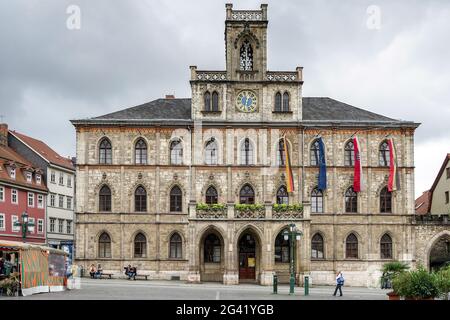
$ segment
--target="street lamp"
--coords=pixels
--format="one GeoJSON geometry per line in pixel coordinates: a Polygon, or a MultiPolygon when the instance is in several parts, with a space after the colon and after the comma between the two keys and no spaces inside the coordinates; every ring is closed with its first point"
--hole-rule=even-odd
{"type": "Polygon", "coordinates": [[[299,241],[301,236],[302,236],[302,232],[298,229],[294,223],[291,223],[288,230],[284,230],[283,232],[284,240],[286,241],[290,240],[290,289],[289,293],[290,295],[294,294],[295,278],[295,250],[294,249],[296,242],[295,240],[299,241]]]}
{"type": "Polygon", "coordinates": [[[22,222],[17,222],[19,221],[14,222],[14,226],[18,226],[22,228],[22,237],[24,242],[26,242],[26,237],[29,230],[27,229],[31,226],[32,226],[36,225],[32,222],[29,222],[29,219],[28,214],[25,210],[22,214],[21,219],[22,217],[22,222]]]}

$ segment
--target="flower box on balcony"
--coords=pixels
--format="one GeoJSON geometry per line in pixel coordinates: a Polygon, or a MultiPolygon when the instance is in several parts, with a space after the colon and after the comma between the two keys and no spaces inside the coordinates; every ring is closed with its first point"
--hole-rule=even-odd
{"type": "Polygon", "coordinates": [[[234,208],[235,210],[235,217],[238,218],[260,219],[265,217],[265,206],[261,204],[235,204],[234,208]]]}
{"type": "Polygon", "coordinates": [[[272,208],[273,208],[273,212],[272,214],[273,218],[281,219],[284,218],[302,218],[303,216],[303,206],[300,204],[274,204],[272,208]]]}
{"type": "Polygon", "coordinates": [[[200,203],[196,205],[196,213],[197,218],[226,218],[227,216],[227,206],[224,204],[212,204],[200,203]]]}

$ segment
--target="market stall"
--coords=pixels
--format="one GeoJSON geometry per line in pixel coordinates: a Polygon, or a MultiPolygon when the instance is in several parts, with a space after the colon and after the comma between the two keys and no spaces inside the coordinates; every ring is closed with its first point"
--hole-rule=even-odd
{"type": "Polygon", "coordinates": [[[66,262],[68,254],[64,251],[48,247],[19,242],[5,241],[0,240],[0,249],[3,267],[0,271],[0,287],[15,291],[15,286],[14,281],[19,281],[19,288],[23,296],[44,292],[54,292],[66,290],[66,262]]]}

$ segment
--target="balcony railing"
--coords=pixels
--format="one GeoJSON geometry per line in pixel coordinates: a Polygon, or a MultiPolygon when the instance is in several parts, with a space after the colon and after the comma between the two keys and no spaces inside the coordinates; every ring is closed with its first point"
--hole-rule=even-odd
{"type": "Polygon", "coordinates": [[[263,205],[254,204],[254,205],[237,204],[234,206],[235,214],[235,218],[242,219],[262,219],[266,217],[265,212],[266,214],[265,206],[263,205]]]}
{"type": "Polygon", "coordinates": [[[426,215],[415,215],[414,219],[417,225],[418,224],[422,224],[439,225],[450,225],[450,219],[449,215],[445,214],[440,215],[434,214],[428,214],[426,215]]]}

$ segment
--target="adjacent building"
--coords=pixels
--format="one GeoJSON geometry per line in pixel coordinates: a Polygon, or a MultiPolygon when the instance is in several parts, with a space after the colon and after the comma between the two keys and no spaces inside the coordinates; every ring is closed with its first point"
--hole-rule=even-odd
{"type": "Polygon", "coordinates": [[[87,267],[93,263],[101,263],[103,269],[121,275],[124,265],[133,264],[141,272],[160,279],[183,279],[191,282],[218,281],[228,284],[250,282],[272,285],[273,274],[277,273],[281,282],[288,282],[291,242],[284,238],[283,233],[293,222],[302,235],[296,243],[295,268],[299,283],[308,274],[315,284],[334,284],[336,271],[344,271],[348,285],[379,285],[380,266],[387,261],[399,260],[415,264],[414,212],[414,133],[418,123],[393,119],[326,97],[303,97],[302,90],[304,82],[302,66],[290,71],[271,71],[267,69],[267,5],[263,4],[259,10],[234,10],[232,4],[226,4],[225,47],[226,71],[201,70],[191,65],[191,98],[168,97],[95,118],[72,121],[77,137],[76,262],[87,267]],[[354,136],[359,138],[364,188],[358,193],[353,188],[355,157],[354,136]],[[388,190],[391,143],[396,147],[399,184],[396,190],[388,190]],[[327,187],[319,190],[320,138],[324,141],[327,187]],[[291,165],[295,190],[288,192],[286,162],[291,165]]]}
{"type": "Polygon", "coordinates": [[[43,168],[33,164],[27,159],[19,154],[8,145],[8,126],[5,124],[0,124],[0,240],[19,241],[25,241],[31,243],[42,244],[46,244],[46,200],[48,191],[45,185],[43,168]],[[23,223],[22,213],[26,213],[28,221],[34,225],[29,227],[24,240],[22,227],[15,225],[15,222],[23,223]]]}
{"type": "Polygon", "coordinates": [[[47,233],[47,245],[60,249],[64,249],[70,253],[73,251],[74,231],[74,200],[75,168],[71,159],[61,156],[44,142],[15,131],[9,131],[8,141],[10,146],[16,152],[29,160],[35,166],[42,168],[43,172],[42,178],[48,189],[49,194],[46,201],[47,211],[46,227],[47,233]]]}

